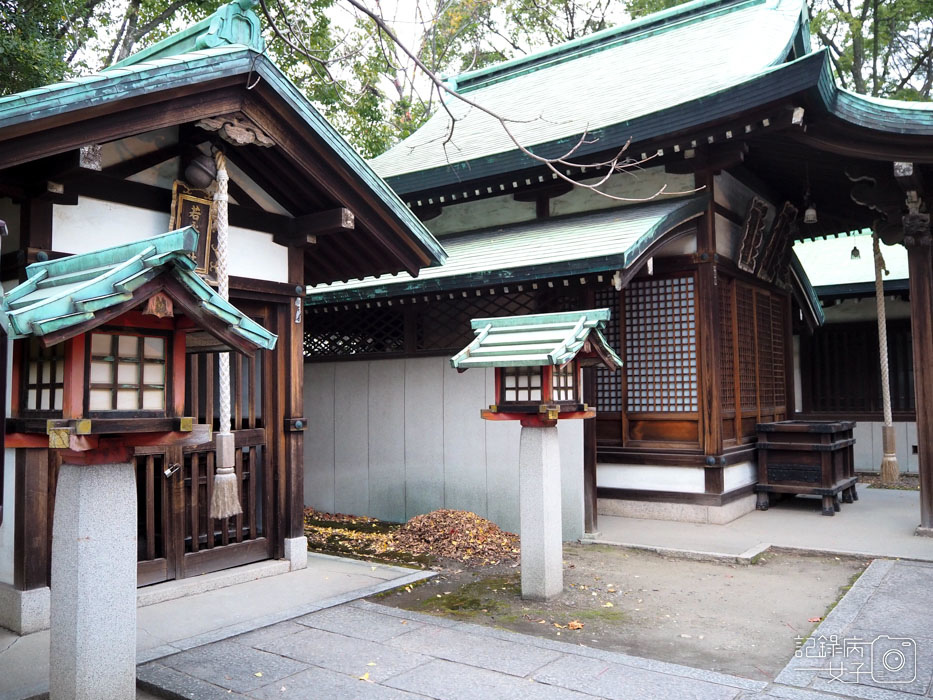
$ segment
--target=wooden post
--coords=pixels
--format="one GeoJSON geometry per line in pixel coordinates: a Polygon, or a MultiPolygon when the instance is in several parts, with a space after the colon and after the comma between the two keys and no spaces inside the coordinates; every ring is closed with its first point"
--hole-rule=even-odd
{"type": "Polygon", "coordinates": [[[284,389],[287,395],[285,403],[285,447],[284,452],[286,484],[283,505],[286,511],[284,532],[285,544],[285,556],[292,562],[292,569],[305,568],[307,559],[307,542],[305,538],[303,514],[304,508],[304,462],[303,439],[307,421],[304,417],[303,402],[304,358],[303,354],[304,322],[304,249],[289,246],[289,282],[296,285],[296,293],[287,312],[284,357],[286,383],[284,389]]]}
{"type": "Polygon", "coordinates": [[[699,222],[697,234],[697,258],[698,262],[696,286],[697,312],[697,351],[699,378],[699,406],[701,417],[701,445],[705,455],[713,457],[721,455],[723,450],[721,404],[721,389],[719,355],[719,307],[717,286],[715,212],[713,198],[714,179],[710,171],[696,174],[696,186],[704,186],[710,197],[709,207],[699,222]]]}
{"type": "Polygon", "coordinates": [[[918,449],[918,464],[920,479],[921,519],[917,534],[933,535],[933,365],[928,361],[933,355],[933,249],[933,238],[931,234],[929,214],[911,213],[904,217],[904,242],[908,255],[911,317],[918,449]]]}

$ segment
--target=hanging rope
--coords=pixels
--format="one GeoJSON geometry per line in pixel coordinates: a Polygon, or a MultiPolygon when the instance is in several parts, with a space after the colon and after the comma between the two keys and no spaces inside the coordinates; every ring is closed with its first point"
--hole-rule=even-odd
{"type": "Polygon", "coordinates": [[[880,247],[879,236],[875,230],[872,235],[875,278],[875,286],[878,329],[883,415],[882,437],[883,441],[883,455],[880,468],[882,482],[888,484],[896,482],[899,474],[899,468],[896,456],[896,449],[891,406],[885,304],[883,285],[883,273],[887,271],[880,247]]]}
{"type": "MultiPolygon", "coordinates": [[[[240,514],[242,510],[238,496],[238,481],[235,470],[234,437],[231,432],[230,357],[228,352],[219,353],[218,363],[219,371],[219,397],[220,425],[215,440],[216,449],[215,472],[209,517],[221,519],[240,514]]],[[[229,296],[227,259],[228,198],[227,189],[228,177],[225,166],[225,156],[218,151],[215,155],[217,170],[217,189],[215,194],[217,227],[216,264],[219,295],[226,301],[229,296]]]]}

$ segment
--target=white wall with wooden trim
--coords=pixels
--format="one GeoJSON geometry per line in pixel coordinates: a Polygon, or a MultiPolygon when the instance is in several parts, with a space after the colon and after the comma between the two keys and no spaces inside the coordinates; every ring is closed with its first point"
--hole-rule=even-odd
{"type": "MultiPolygon", "coordinates": [[[[75,254],[95,251],[102,246],[135,241],[164,233],[169,230],[170,211],[160,212],[81,196],[77,205],[54,205],[52,247],[54,251],[75,254]]],[[[231,275],[276,282],[288,282],[288,248],[272,243],[272,234],[231,226],[229,226],[229,271],[231,275]]]]}
{"type": "MultiPolygon", "coordinates": [[[[494,402],[494,370],[473,369],[462,374],[451,368],[446,357],[419,358],[306,364],[304,393],[305,413],[309,421],[305,451],[305,505],[325,511],[366,515],[397,522],[440,508],[470,510],[513,532],[519,531],[518,476],[519,425],[515,422],[482,421],[479,410],[494,402]]],[[[559,423],[562,467],[563,539],[577,540],[583,535],[583,422],[574,420],[559,423]]]]}

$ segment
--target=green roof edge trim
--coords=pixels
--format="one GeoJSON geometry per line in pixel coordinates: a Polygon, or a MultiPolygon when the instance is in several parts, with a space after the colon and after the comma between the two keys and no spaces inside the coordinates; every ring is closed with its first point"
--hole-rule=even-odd
{"type": "Polygon", "coordinates": [[[662,32],[685,23],[732,11],[737,7],[763,4],[768,0],[695,0],[674,7],[647,15],[641,18],[545,49],[535,53],[506,61],[495,65],[447,78],[456,88],[457,92],[467,92],[551,65],[584,56],[624,43],[662,32]]]}
{"type": "MultiPolygon", "coordinates": [[[[359,289],[343,289],[334,291],[309,292],[304,303],[309,306],[360,301],[481,286],[502,283],[516,283],[565,275],[585,274],[625,268],[633,264],[648,247],[677,226],[703,214],[708,205],[709,195],[703,194],[683,199],[683,204],[666,215],[640,237],[623,253],[515,268],[472,273],[422,280],[416,278],[411,280],[387,281],[385,285],[367,287],[359,289]]],[[[511,228],[527,226],[529,222],[521,222],[507,226],[471,231],[469,235],[481,235],[485,231],[507,232],[511,228]]],[[[581,218],[587,214],[574,214],[565,218],[581,218]]],[[[615,211],[626,209],[622,207],[615,211]]]]}

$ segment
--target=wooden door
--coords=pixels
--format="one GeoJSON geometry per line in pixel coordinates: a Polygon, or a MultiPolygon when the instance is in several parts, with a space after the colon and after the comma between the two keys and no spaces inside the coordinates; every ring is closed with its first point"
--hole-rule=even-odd
{"type": "MultiPolygon", "coordinates": [[[[213,441],[195,446],[175,447],[156,446],[137,448],[136,455],[138,499],[138,586],[211,572],[274,557],[274,539],[272,535],[273,467],[265,417],[272,415],[271,392],[263,392],[263,386],[268,385],[268,369],[262,352],[250,357],[231,355],[232,394],[235,403],[232,414],[235,442],[235,465],[243,514],[223,520],[208,518],[208,511],[214,480],[215,458],[213,441]]],[[[194,416],[197,423],[209,423],[217,430],[216,384],[217,380],[216,353],[191,353],[187,359],[187,399],[186,414],[194,416]]]]}

